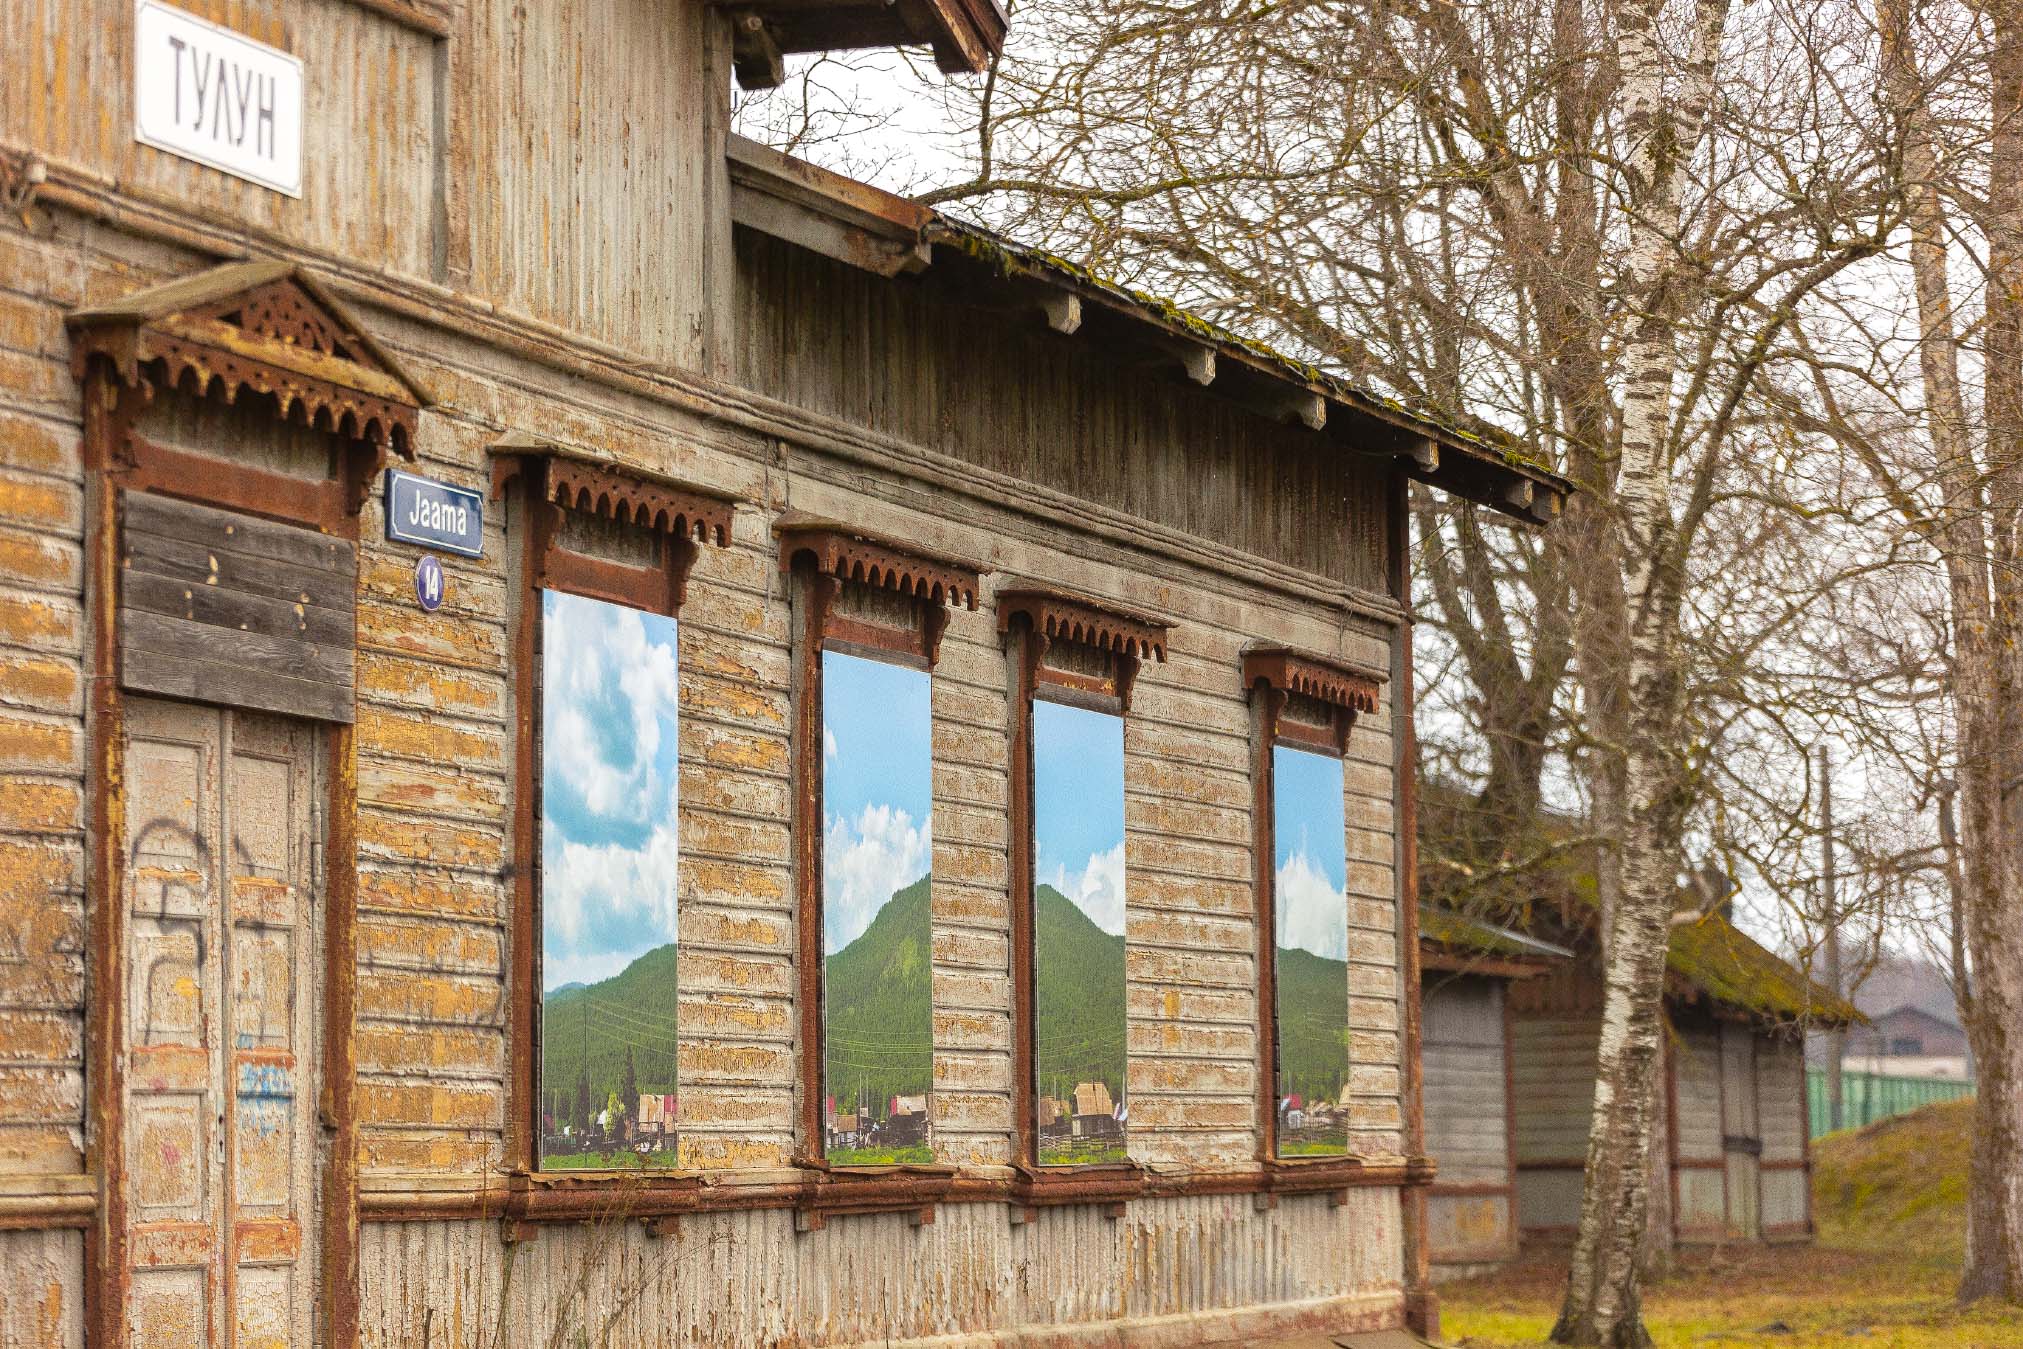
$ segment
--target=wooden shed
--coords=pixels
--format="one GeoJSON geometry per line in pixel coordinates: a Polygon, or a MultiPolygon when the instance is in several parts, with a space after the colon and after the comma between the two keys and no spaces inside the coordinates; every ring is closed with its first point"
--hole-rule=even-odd
{"type": "Polygon", "coordinates": [[[989,1],[705,0],[13,0],[0,119],[0,937],[0,1342],[60,1346],[540,1344],[589,1335],[633,1345],[1170,1343],[1430,1325],[1418,1032],[1406,487],[1416,479],[1536,526],[1555,518],[1568,485],[1530,460],[984,231],[741,140],[729,131],[730,84],[779,79],[782,53],[903,42],[976,70],[1003,39],[1004,12],[989,1]]]}
{"type": "Polygon", "coordinates": [[[1438,1170],[1428,1194],[1428,1246],[1435,1277],[1455,1277],[1507,1260],[1518,1252],[1515,1147],[1517,1116],[1513,1086],[1511,984],[1547,975],[1571,958],[1569,950],[1510,929],[1450,911],[1424,908],[1421,922],[1422,1054],[1426,1147],[1438,1170]]]}
{"type": "MultiPolygon", "coordinates": [[[[1694,1244],[1734,1241],[1804,1241],[1813,1235],[1803,1041],[1806,1028],[1853,1021],[1859,1014],[1716,912],[1685,918],[1673,929],[1668,964],[1662,1130],[1655,1147],[1652,1232],[1659,1243],[1694,1244]]],[[[1523,1239],[1569,1237],[1578,1224],[1600,1022],[1601,984],[1590,926],[1557,933],[1576,953],[1572,962],[1510,989],[1512,1083],[1518,1224],[1523,1239]]]]}

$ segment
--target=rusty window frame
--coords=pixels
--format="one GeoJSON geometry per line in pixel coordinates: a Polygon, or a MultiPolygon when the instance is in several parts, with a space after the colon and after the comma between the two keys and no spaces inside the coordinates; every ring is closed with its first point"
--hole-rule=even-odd
{"type": "Polygon", "coordinates": [[[796,912],[796,990],[799,1043],[796,1165],[810,1171],[815,1182],[796,1198],[798,1230],[818,1230],[832,1214],[911,1210],[917,1222],[932,1221],[933,1203],[948,1191],[956,1168],[941,1164],[888,1167],[832,1167],[825,1156],[823,1108],[824,1022],[823,989],[823,652],[833,650],[932,673],[951,605],[976,608],[981,566],[877,536],[840,522],[792,512],[775,521],[781,571],[789,577],[793,623],[793,678],[790,747],[792,766],[792,881],[796,912]],[[841,602],[848,588],[886,592],[910,600],[911,621],[901,627],[844,610],[841,602]]]}
{"type": "MultiPolygon", "coordinates": [[[[735,498],[601,461],[530,437],[510,436],[493,445],[492,496],[511,507],[515,556],[512,685],[516,708],[513,830],[514,884],[509,940],[509,1069],[506,1156],[509,1173],[529,1178],[565,1175],[578,1185],[608,1178],[639,1185],[641,1172],[543,1171],[541,1164],[541,843],[543,590],[553,590],[676,619],[700,545],[729,546],[735,498]],[[635,567],[576,552],[561,542],[564,515],[569,512],[634,526],[655,536],[655,564],[635,567]]],[[[648,1182],[686,1183],[664,1171],[643,1173],[648,1182]]]]}
{"type": "Polygon", "coordinates": [[[1384,673],[1275,645],[1252,645],[1242,653],[1242,681],[1249,695],[1252,721],[1253,849],[1259,1032],[1259,1071],[1260,1163],[1269,1171],[1358,1165],[1353,1157],[1326,1156],[1314,1159],[1281,1158],[1278,1145],[1277,1102],[1279,1045],[1276,966],[1277,934],[1275,783],[1274,750],[1282,744],[1344,760],[1357,715],[1376,712],[1384,673]],[[1323,712],[1319,719],[1286,715],[1294,700],[1323,712]]]}
{"type": "Polygon", "coordinates": [[[1035,769],[1033,704],[1038,698],[1126,718],[1136,678],[1145,659],[1165,660],[1171,622],[1047,588],[1017,585],[999,591],[996,600],[998,624],[1008,661],[1010,814],[1010,952],[1013,1026],[1014,1214],[1027,1218],[1038,1205],[1068,1202],[1101,1203],[1116,1217],[1124,1201],[1142,1192],[1142,1170],[1133,1162],[1042,1166],[1039,1161],[1037,1111],[1035,769]],[[1071,650],[1080,657],[1070,662],[1050,658],[1071,650]],[[1107,665],[1107,674],[1091,675],[1090,667],[1107,665]]]}

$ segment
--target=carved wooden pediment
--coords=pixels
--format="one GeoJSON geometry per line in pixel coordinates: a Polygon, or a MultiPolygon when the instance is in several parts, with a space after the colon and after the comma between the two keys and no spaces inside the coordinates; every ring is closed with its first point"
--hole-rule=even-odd
{"type": "Polygon", "coordinates": [[[431,402],[419,384],[312,278],[291,262],[271,260],[226,264],[189,277],[152,286],[112,302],[75,311],[66,319],[73,339],[73,368],[81,380],[95,357],[105,359],[123,384],[154,394],[174,391],[202,397],[217,389],[229,403],[248,390],[274,398],[281,417],[412,459],[417,410],[431,402]]]}

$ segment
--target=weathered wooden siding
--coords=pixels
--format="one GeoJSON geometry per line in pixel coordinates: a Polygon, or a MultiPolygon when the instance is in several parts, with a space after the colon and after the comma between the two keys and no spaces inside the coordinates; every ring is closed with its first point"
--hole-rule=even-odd
{"type": "Polygon", "coordinates": [[[1200,1317],[1186,1327],[1211,1339],[1247,1340],[1280,1330],[1395,1323],[1399,1307],[1399,1209],[1395,1190],[1361,1190],[1339,1208],[1319,1196],[1287,1199],[1261,1215],[1244,1196],[1144,1201],[1118,1221],[1087,1208],[1048,1211],[1032,1224],[1013,1227],[999,1205],[950,1205],[933,1225],[915,1228],[901,1214],[846,1220],[817,1233],[795,1234],[790,1214],[763,1212],[684,1218],[679,1236],[650,1239],[637,1223],[557,1227],[527,1247],[503,1248],[491,1223],[374,1223],[365,1229],[362,1342],[373,1349],[547,1343],[558,1327],[625,1345],[910,1344],[933,1335],[937,1346],[1002,1345],[995,1327],[1127,1320],[1153,1330],[1165,1318],[1200,1317]],[[1272,1308],[1271,1316],[1239,1320],[1245,1308],[1272,1308]]]}
{"type": "MultiPolygon", "coordinates": [[[[934,680],[936,1137],[944,1159],[994,1172],[1011,1150],[1005,669],[989,592],[1014,575],[1164,613],[1176,621],[1169,659],[1143,671],[1126,729],[1127,964],[1133,1156],[1164,1172],[1251,1166],[1258,1148],[1254,942],[1247,724],[1237,656],[1247,641],[1279,641],[1391,669],[1390,625],[1351,615],[1344,598],[1382,585],[1381,510],[1364,469],[1318,463],[1183,388],[1174,413],[1131,412],[1159,401],[1147,385],[1113,384],[1085,350],[998,337],[1061,396],[1005,390],[988,361],[915,372],[941,399],[929,420],[886,416],[914,387],[890,366],[876,406],[843,409],[874,430],[919,437],[913,468],[847,457],[829,430],[781,443],[704,419],[671,396],[616,392],[407,314],[367,308],[363,318],[438,397],[417,438],[423,473],[483,491],[488,447],[505,430],[524,429],[742,496],[730,546],[700,551],[681,618],[680,1088],[685,1162],[755,1177],[790,1161],[794,1144],[794,927],[787,863],[789,622],[770,524],[782,509],[810,510],[990,563],[984,606],[953,615],[934,680]],[[916,466],[959,448],[1096,499],[1069,517],[964,495],[959,473],[916,466]],[[1281,516],[1226,510],[1239,493],[1285,492],[1310,502],[1281,516]],[[1029,428],[987,447],[990,426],[1029,428]],[[1187,545],[1138,549],[1132,533],[1187,545]]],[[[412,603],[413,550],[387,545],[376,492],[361,517],[357,606],[357,1111],[361,1181],[370,1207],[480,1191],[499,1177],[507,1119],[510,910],[513,816],[511,606],[504,511],[490,511],[482,559],[444,558],[448,596],[434,614],[412,603]]],[[[83,710],[79,392],[66,370],[62,312],[202,268],[210,261],[53,209],[34,232],[0,221],[0,920],[0,1205],[83,1192],[83,710]]],[[[843,1218],[801,1237],[785,1212],[694,1219],[657,1245],[629,1226],[613,1280],[665,1258],[680,1266],[648,1301],[705,1343],[768,1338],[719,1318],[727,1279],[759,1327],[806,1322],[854,1337],[1274,1305],[1396,1320],[1400,1274],[1397,1192],[1373,1188],[1256,1211],[1248,1197],[1144,1200],[1115,1223],[1086,1208],[1013,1230],[999,1205],[947,1205],[925,1230],[887,1218],[843,1218]],[[844,1274],[896,1290],[945,1283],[946,1295],[873,1299],[854,1321],[843,1309],[844,1274]]],[[[1404,1153],[1390,686],[1377,712],[1360,718],[1344,769],[1349,873],[1352,1148],[1381,1159],[1404,1153]]],[[[367,1321],[384,1343],[414,1343],[415,1316],[477,1315],[492,1302],[472,1280],[506,1257],[494,1223],[367,1224],[367,1321]]],[[[671,359],[698,341],[680,288],[701,283],[664,259],[636,314],[613,302],[626,280],[517,275],[519,305],[671,359]]],[[[624,225],[584,222],[578,207],[609,174],[544,141],[539,154],[569,192],[525,185],[568,218],[547,237],[524,218],[500,224],[542,268],[563,252],[629,249],[624,225]]],[[[51,1300],[0,1308],[77,1334],[81,1243],[72,1233],[0,1238],[0,1285],[28,1269],[51,1300]]],[[[382,211],[361,205],[303,224],[280,205],[273,230],[342,252],[387,217],[408,229],[373,261],[402,269],[440,248],[390,177],[382,211]]],[[[554,1226],[518,1255],[511,1316],[541,1320],[591,1233],[554,1226]]],[[[554,23],[610,46],[654,8],[673,32],[689,20],[641,0],[592,30],[581,16],[458,10],[529,46],[554,23]]],[[[126,69],[121,38],[31,33],[64,71],[126,69]]],[[[232,183],[189,185],[205,209],[254,216],[232,183]]],[[[338,0],[313,0],[302,14],[360,25],[385,21],[338,0]]],[[[71,117],[7,90],[5,138],[17,137],[16,115],[71,117]]],[[[613,138],[624,99],[580,113],[613,138]]],[[[397,99],[374,138],[408,143],[397,99]]],[[[638,95],[659,47],[620,80],[638,95]]],[[[15,7],[6,22],[31,26],[41,6],[15,7]]],[[[118,123],[92,155],[125,146],[118,123]]],[[[952,337],[993,330],[961,317],[952,337]]]]}
{"type": "Polygon", "coordinates": [[[0,86],[0,141],[74,166],[126,192],[231,221],[275,240],[326,253],[351,270],[453,284],[493,305],[656,361],[702,367],[719,322],[710,299],[728,294],[727,183],[720,161],[730,76],[710,37],[720,21],[708,6],[651,0],[546,4],[421,0],[413,9],[448,32],[442,38],[353,0],[181,0],[179,7],[302,58],[306,91],[303,195],[297,200],[137,143],[132,135],[133,4],[125,0],[27,0],[0,11],[0,44],[19,76],[0,86]]]}
{"type": "Polygon", "coordinates": [[[1436,1263],[1461,1264],[1501,1259],[1513,1253],[1515,1236],[1510,1192],[1491,1193],[1487,1187],[1512,1185],[1503,980],[1438,973],[1427,977],[1422,1006],[1422,1051],[1427,1151],[1439,1164],[1438,1181],[1428,1202],[1432,1258],[1436,1263]],[[1460,1186],[1467,1193],[1442,1193],[1460,1186]]]}
{"type": "Polygon", "coordinates": [[[1677,1229],[1683,1237],[1720,1235],[1726,1220],[1726,1188],[1722,1120],[1722,1069],[1719,1030],[1676,1029],[1671,1043],[1676,1065],[1675,1109],[1677,1122],[1678,1196],[1677,1229]]]}
{"type": "Polygon", "coordinates": [[[1124,511],[1160,526],[1373,593],[1385,590],[1385,470],[1380,461],[1345,455],[1309,432],[1274,426],[1232,403],[1179,380],[1124,364],[1088,338],[1053,335],[1033,314],[978,310],[954,301],[938,267],[913,280],[887,281],[748,231],[739,230],[736,369],[738,381],[799,407],[903,438],[980,467],[1124,511]]]}
{"type": "MultiPolygon", "coordinates": [[[[83,888],[84,732],[81,407],[66,368],[67,346],[60,315],[87,292],[131,284],[115,263],[10,229],[0,232],[0,1207],[16,1201],[32,1207],[85,1192],[83,1039],[85,919],[83,888]]],[[[0,1343],[81,1345],[81,1232],[0,1233],[0,1343]]]]}
{"type": "Polygon", "coordinates": [[[426,277],[440,244],[441,216],[436,202],[446,167],[438,101],[445,96],[437,40],[350,0],[180,0],[178,7],[302,58],[307,91],[303,195],[292,198],[140,144],[133,138],[133,62],[135,5],[128,0],[23,0],[0,11],[0,50],[7,50],[13,77],[0,86],[0,139],[79,166],[129,191],[188,206],[371,265],[426,277]]]}
{"type": "Polygon", "coordinates": [[[1757,1093],[1763,1150],[1761,1158],[1761,1216],[1765,1235],[1794,1232],[1811,1222],[1810,1175],[1806,1167],[1808,1123],[1802,1042],[1795,1036],[1759,1035],[1757,1042],[1757,1093]]]}
{"type": "Polygon", "coordinates": [[[1514,1020],[1512,1077],[1519,1226],[1524,1231],[1565,1229],[1577,1223],[1592,1106],[1594,1063],[1600,1023],[1593,1017],[1521,1015],[1514,1020]]]}
{"type": "Polygon", "coordinates": [[[711,293],[727,294],[727,180],[721,162],[722,135],[728,116],[729,64],[714,53],[708,35],[721,21],[709,5],[661,0],[581,0],[536,4],[469,0],[452,39],[459,102],[449,110],[463,183],[446,244],[452,278],[500,305],[654,361],[701,367],[713,325],[711,293]],[[456,262],[468,251],[469,278],[456,277],[456,262]]]}

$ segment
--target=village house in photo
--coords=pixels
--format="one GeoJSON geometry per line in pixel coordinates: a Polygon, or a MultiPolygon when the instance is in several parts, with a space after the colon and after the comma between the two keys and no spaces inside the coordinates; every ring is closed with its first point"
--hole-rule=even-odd
{"type": "MultiPolygon", "coordinates": [[[[56,1346],[543,1344],[587,1320],[627,1345],[1145,1343],[1432,1326],[1426,1191],[1436,1172],[1422,1124],[1406,487],[1416,480],[1535,528],[1557,517],[1569,488],[1519,446],[1434,422],[1133,291],[730,133],[730,87],[779,79],[783,52],[922,44],[945,70],[979,70],[1004,39],[1004,12],[987,0],[513,3],[500,0],[17,0],[0,103],[0,805],[0,1343],[56,1346]],[[190,60],[247,92],[198,113],[190,60]]],[[[1731,1033],[1769,1083],[1785,1051],[1712,993],[1689,1011],[1715,1065],[1731,1033]]],[[[1764,1230],[1796,1221],[1764,1180],[1764,1230]]],[[[1520,1213],[1544,1178],[1519,1151],[1520,1213]]]]}

